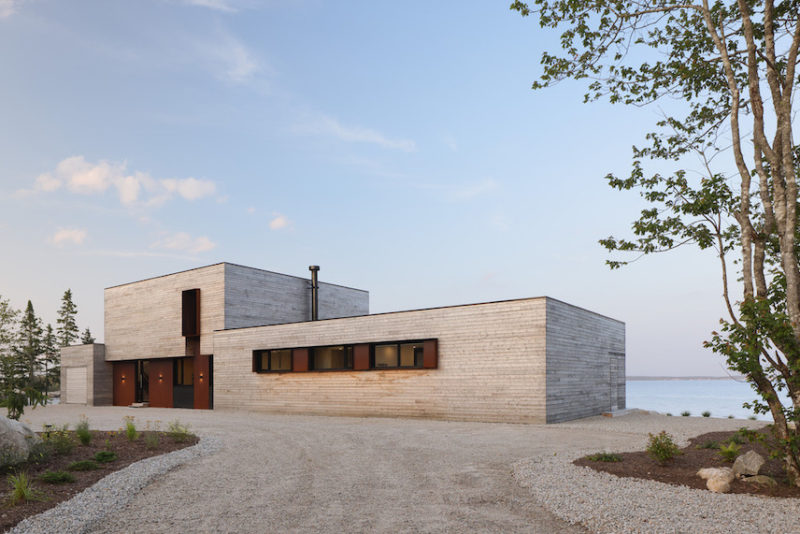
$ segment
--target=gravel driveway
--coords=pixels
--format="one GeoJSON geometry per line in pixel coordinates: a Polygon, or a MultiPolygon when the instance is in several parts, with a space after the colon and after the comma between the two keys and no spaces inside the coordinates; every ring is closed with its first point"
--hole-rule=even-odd
{"type": "MultiPolygon", "coordinates": [[[[109,514],[99,532],[442,532],[477,531],[542,533],[585,532],[582,528],[564,522],[536,503],[530,490],[521,486],[513,477],[514,464],[533,457],[573,454],[583,450],[621,450],[642,445],[648,431],[660,430],[667,418],[655,416],[627,416],[613,419],[594,418],[578,423],[558,425],[523,425],[449,422],[427,420],[284,416],[238,411],[207,411],[68,406],[54,406],[26,412],[23,419],[37,429],[44,423],[75,423],[81,414],[87,414],[94,429],[115,429],[121,426],[123,416],[133,415],[141,429],[148,422],[160,421],[162,428],[176,417],[200,434],[218,438],[222,443],[221,451],[195,459],[172,471],[145,488],[124,509],[109,514]]],[[[709,426],[737,428],[742,422],[670,418],[684,434],[708,432],[709,426]]]]}

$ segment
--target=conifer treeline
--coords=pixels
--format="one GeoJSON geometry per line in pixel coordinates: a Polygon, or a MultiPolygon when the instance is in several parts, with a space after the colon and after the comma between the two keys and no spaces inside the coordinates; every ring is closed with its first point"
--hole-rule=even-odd
{"type": "Polygon", "coordinates": [[[77,308],[73,302],[71,290],[67,289],[62,296],[61,305],[57,313],[56,330],[51,324],[43,325],[43,321],[37,316],[30,299],[23,313],[13,308],[8,300],[0,297],[0,406],[7,407],[9,418],[18,419],[26,405],[45,404],[48,392],[57,389],[60,385],[60,348],[74,344],[79,340],[83,343],[93,343],[94,341],[88,326],[80,336],[76,320],[77,308]]]}

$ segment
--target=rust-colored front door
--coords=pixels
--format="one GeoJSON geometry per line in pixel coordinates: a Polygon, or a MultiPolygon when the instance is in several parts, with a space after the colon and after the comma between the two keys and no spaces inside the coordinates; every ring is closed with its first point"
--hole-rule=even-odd
{"type": "Polygon", "coordinates": [[[120,362],[113,362],[113,405],[118,406],[129,406],[135,402],[136,376],[136,361],[122,361],[120,362]]]}

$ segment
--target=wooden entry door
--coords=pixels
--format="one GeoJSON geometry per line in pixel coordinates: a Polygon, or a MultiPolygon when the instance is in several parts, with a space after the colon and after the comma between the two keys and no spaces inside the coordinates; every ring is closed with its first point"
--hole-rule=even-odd
{"type": "Polygon", "coordinates": [[[122,361],[120,362],[113,362],[113,405],[118,406],[129,406],[135,402],[136,374],[136,361],[122,361]]]}

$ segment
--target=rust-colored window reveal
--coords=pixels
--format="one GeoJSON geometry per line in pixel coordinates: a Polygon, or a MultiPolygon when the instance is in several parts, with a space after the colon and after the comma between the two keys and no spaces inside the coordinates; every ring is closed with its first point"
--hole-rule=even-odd
{"type": "Polygon", "coordinates": [[[322,346],[290,349],[270,349],[253,351],[253,371],[261,373],[276,372],[285,372],[363,370],[406,369],[433,369],[438,367],[438,343],[436,339],[367,343],[352,345],[322,346]]]}
{"type": "Polygon", "coordinates": [[[190,289],[182,292],[182,336],[187,337],[200,335],[200,289],[190,289]]]}

